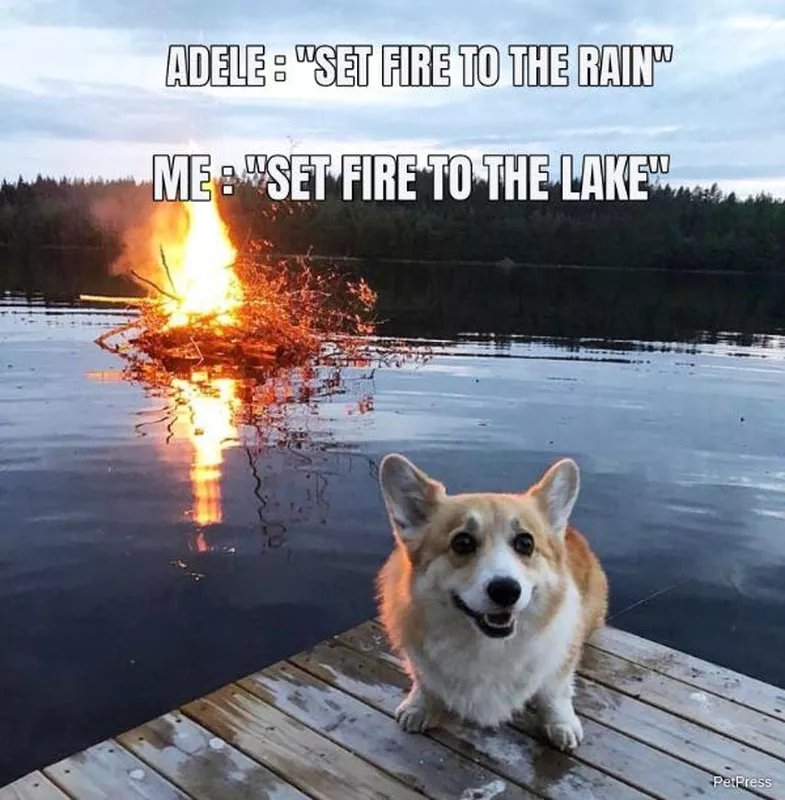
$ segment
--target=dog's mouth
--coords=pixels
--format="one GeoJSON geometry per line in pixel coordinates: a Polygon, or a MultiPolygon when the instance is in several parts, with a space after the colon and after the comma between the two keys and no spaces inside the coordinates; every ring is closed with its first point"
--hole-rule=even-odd
{"type": "Polygon", "coordinates": [[[513,633],[515,626],[515,619],[511,612],[507,611],[488,614],[475,612],[465,604],[457,594],[453,593],[452,596],[453,604],[460,610],[472,619],[483,634],[492,638],[505,638],[509,636],[513,633]]]}

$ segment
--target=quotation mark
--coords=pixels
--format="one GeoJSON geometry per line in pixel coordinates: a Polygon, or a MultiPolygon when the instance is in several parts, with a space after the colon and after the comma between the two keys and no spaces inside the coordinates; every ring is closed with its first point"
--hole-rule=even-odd
{"type": "Polygon", "coordinates": [[[648,158],[649,171],[656,172],[668,173],[670,165],[670,155],[666,155],[649,155],[648,158]]]}
{"type": "Polygon", "coordinates": [[[300,63],[313,63],[315,59],[316,45],[296,45],[295,50],[296,59],[300,63]]]}
{"type": "Polygon", "coordinates": [[[267,157],[264,155],[245,155],[245,168],[247,173],[252,174],[264,174],[266,171],[266,167],[267,157]]]}
{"type": "Polygon", "coordinates": [[[673,55],[673,45],[654,45],[652,48],[653,59],[657,62],[663,62],[670,63],[673,55]]]}

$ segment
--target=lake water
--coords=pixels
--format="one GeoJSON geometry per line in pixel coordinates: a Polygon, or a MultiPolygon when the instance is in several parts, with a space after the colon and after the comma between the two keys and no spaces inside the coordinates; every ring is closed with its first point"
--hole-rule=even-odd
{"type": "Polygon", "coordinates": [[[307,404],[253,400],[268,409],[260,440],[233,426],[229,412],[244,396],[232,385],[205,396],[186,387],[175,397],[155,396],[119,375],[119,358],[96,347],[93,339],[121,319],[114,313],[7,303],[0,307],[0,680],[4,702],[0,722],[0,784],[147,719],[364,620],[374,612],[372,581],[392,542],[376,484],[375,466],[386,451],[403,451],[452,490],[524,490],[556,457],[571,455],[583,466],[583,490],[573,518],[599,552],[611,579],[612,624],[780,685],[785,685],[785,466],[785,337],[738,340],[716,334],[713,344],[563,342],[487,337],[434,342],[430,361],[374,370],[348,368],[311,375],[324,396],[307,404]]]}

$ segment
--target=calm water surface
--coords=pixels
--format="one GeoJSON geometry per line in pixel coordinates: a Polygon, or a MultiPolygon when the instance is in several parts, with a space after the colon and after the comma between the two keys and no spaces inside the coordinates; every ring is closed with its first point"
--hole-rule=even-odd
{"type": "Polygon", "coordinates": [[[585,485],[574,516],[602,556],[611,580],[613,624],[775,683],[785,686],[785,457],[785,340],[773,336],[757,346],[715,345],[558,345],[525,340],[436,342],[430,362],[375,370],[349,369],[310,376],[333,395],[308,404],[255,400],[269,410],[255,432],[232,423],[244,394],[232,385],[216,386],[214,395],[184,385],[175,396],[156,396],[119,375],[120,359],[97,348],[93,339],[120,318],[107,313],[8,305],[0,307],[0,675],[4,705],[0,720],[0,783],[134,725],[350,626],[373,614],[372,578],[392,544],[374,476],[377,462],[389,450],[403,451],[452,490],[524,490],[555,458],[570,454],[582,464],[585,485]]]}

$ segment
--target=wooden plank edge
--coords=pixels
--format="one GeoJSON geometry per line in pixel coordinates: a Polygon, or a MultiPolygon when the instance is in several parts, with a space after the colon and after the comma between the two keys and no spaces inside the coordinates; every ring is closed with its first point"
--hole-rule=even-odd
{"type": "Polygon", "coordinates": [[[670,647],[614,626],[605,626],[588,642],[588,647],[605,652],[668,677],[785,722],[785,689],[670,647]],[[639,653],[643,648],[653,652],[650,656],[637,655],[625,646],[625,640],[639,653]],[[760,702],[754,701],[748,694],[760,696],[760,702]],[[725,682],[726,686],[719,686],[718,682],[725,682]]]}
{"type": "MultiPolygon", "coordinates": [[[[192,796],[193,792],[189,787],[190,782],[185,776],[174,775],[158,766],[145,755],[145,748],[138,746],[139,736],[148,741],[158,738],[153,730],[156,725],[175,725],[181,721],[191,727],[192,732],[203,736],[209,743],[209,748],[219,753],[222,760],[234,755],[245,759],[264,775],[280,784],[273,792],[283,789],[289,789],[303,797],[311,797],[297,789],[290,782],[282,779],[265,765],[247,755],[225,739],[189,717],[178,709],[171,711],[116,736],[115,739],[152,770],[167,779],[187,795],[192,796]],[[132,742],[136,739],[136,745],[132,742]]],[[[225,774],[216,768],[207,770],[213,772],[216,780],[226,778],[225,774]]],[[[174,738],[166,745],[186,754],[175,742],[174,738]]],[[[194,758],[193,753],[186,753],[189,757],[194,758]]],[[[246,787],[243,792],[251,791],[246,787]]],[[[151,743],[153,748],[157,746],[151,743]]]]}
{"type": "MultiPolygon", "coordinates": [[[[375,769],[383,773],[417,793],[429,798],[445,797],[445,787],[429,785],[427,776],[419,776],[413,771],[408,780],[368,754],[333,735],[333,728],[289,712],[285,707],[265,698],[266,690],[262,684],[265,680],[277,683],[281,680],[279,673],[287,672],[294,676],[302,676],[310,685],[333,694],[333,703],[337,695],[342,696],[351,704],[365,708],[371,715],[384,719],[387,723],[391,722],[388,714],[339,687],[332,685],[298,665],[287,660],[282,660],[244,679],[240,685],[257,699],[292,717],[297,723],[308,728],[314,733],[327,739],[336,746],[371,765],[375,769]]],[[[412,763],[431,765],[437,773],[442,770],[438,763],[443,763],[445,757],[454,759],[455,765],[470,770],[474,769],[483,773],[480,779],[487,782],[482,786],[501,784],[517,795],[532,800],[547,800],[547,796],[515,781],[491,768],[447,747],[443,743],[433,740],[429,744],[432,749],[441,754],[439,758],[412,757],[412,763]]],[[[471,791],[479,791],[482,795],[482,790],[465,787],[461,795],[469,798],[471,791]]],[[[400,750],[396,743],[395,752],[400,750]]]]}
{"type": "MultiPolygon", "coordinates": [[[[240,685],[239,681],[244,680],[251,676],[245,676],[234,682],[228,683],[218,691],[229,690],[250,698],[257,702],[265,704],[278,713],[285,716],[297,725],[307,729],[325,741],[331,746],[340,748],[347,754],[361,761],[372,770],[382,775],[391,782],[398,785],[408,793],[427,798],[428,796],[398,778],[367,759],[339,745],[321,731],[305,724],[299,719],[289,714],[275,705],[267,702],[257,694],[253,694],[240,685]]],[[[285,782],[293,786],[307,796],[314,797],[307,788],[294,778],[272,764],[264,762],[238,743],[229,742],[230,745],[265,768],[285,782]]],[[[198,702],[209,695],[204,696],[180,707],[177,711],[192,721],[220,737],[220,733],[212,730],[208,725],[201,721],[188,709],[188,705],[198,702]]],[[[280,662],[276,662],[266,668],[274,666],[280,662]]]]}
{"type": "Polygon", "coordinates": [[[677,719],[685,720],[734,741],[739,745],[770,756],[781,762],[785,762],[785,722],[717,695],[694,691],[694,687],[603,651],[592,651],[579,669],[579,676],[665,712],[677,719]]]}
{"type": "Polygon", "coordinates": [[[67,793],[53,782],[40,770],[35,770],[23,776],[0,788],[0,800],[68,800],[74,797],[67,793]]]}
{"type": "Polygon", "coordinates": [[[147,767],[156,777],[159,781],[184,797],[193,798],[191,794],[183,790],[155,769],[151,767],[136,755],[118,742],[115,738],[111,737],[100,741],[47,766],[41,770],[47,778],[69,797],[74,797],[78,800],[57,777],[53,772],[61,765],[69,761],[83,757],[88,760],[90,750],[103,746],[109,747],[126,756],[128,760],[137,764],[141,767],[147,767]]]}

